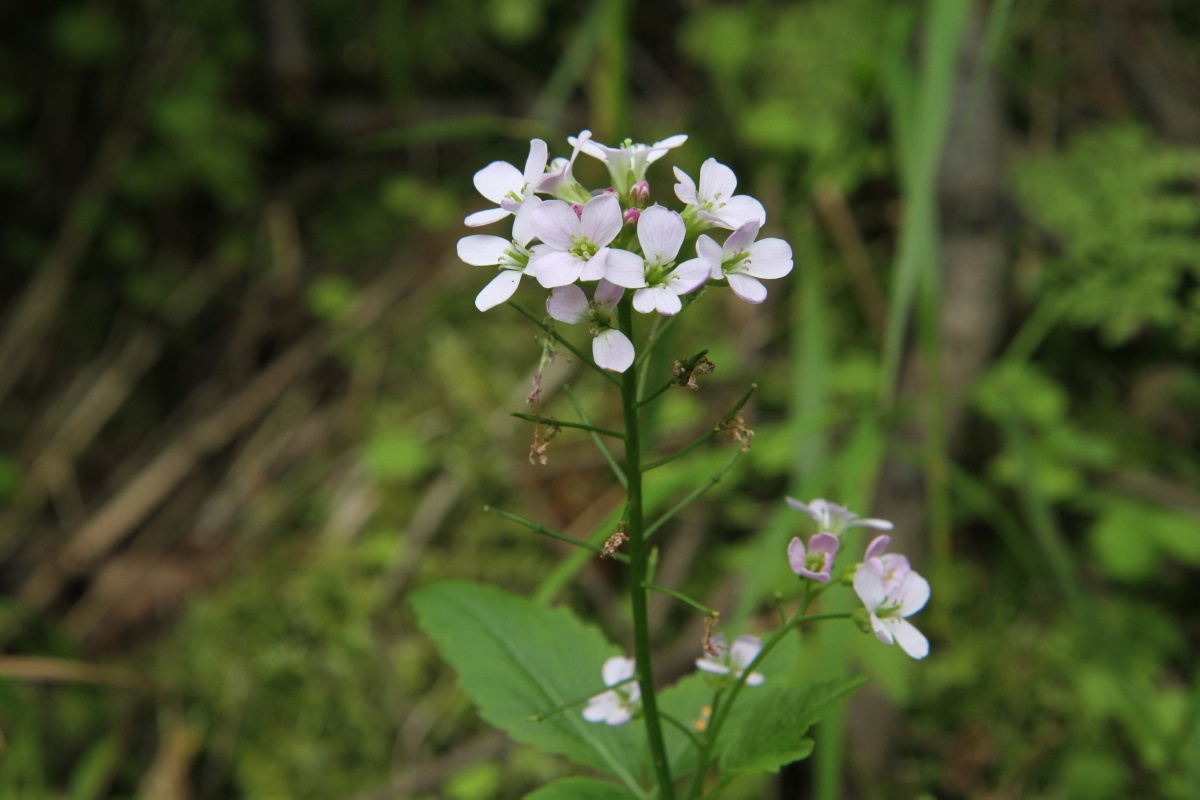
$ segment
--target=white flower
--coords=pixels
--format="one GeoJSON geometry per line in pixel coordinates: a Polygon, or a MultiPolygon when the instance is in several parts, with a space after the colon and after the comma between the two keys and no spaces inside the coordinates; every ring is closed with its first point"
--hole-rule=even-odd
{"type": "Polygon", "coordinates": [[[543,287],[550,288],[568,285],[578,280],[597,280],[605,276],[605,265],[609,250],[608,246],[621,230],[623,223],[619,200],[611,194],[601,194],[588,201],[579,214],[566,202],[554,200],[544,202],[533,212],[533,229],[544,244],[534,249],[528,273],[535,276],[543,287]]]}
{"type": "Polygon", "coordinates": [[[851,527],[865,527],[890,531],[894,526],[891,522],[880,519],[860,519],[858,515],[841,506],[822,499],[816,499],[807,504],[787,496],[786,501],[789,506],[806,514],[818,523],[820,530],[829,532],[836,536],[840,535],[851,527]]]}
{"type": "Polygon", "coordinates": [[[485,198],[497,204],[498,208],[488,209],[470,214],[463,220],[467,226],[477,227],[501,220],[517,211],[524,201],[537,190],[537,184],[543,180],[548,158],[547,144],[539,138],[530,141],[530,150],[523,173],[510,163],[498,161],[494,162],[474,173],[474,185],[485,198]]]}
{"type": "Polygon", "coordinates": [[[881,578],[885,591],[890,592],[897,587],[911,570],[910,562],[905,555],[884,552],[891,541],[888,535],[881,535],[874,538],[867,547],[864,557],[863,565],[881,578]]]}
{"type": "Polygon", "coordinates": [[[515,215],[512,241],[489,235],[470,235],[458,240],[457,251],[460,259],[469,264],[480,266],[497,266],[501,271],[478,295],[475,302],[479,311],[485,311],[507,300],[514,294],[527,267],[531,253],[528,246],[534,235],[531,219],[533,213],[542,201],[536,197],[529,197],[520,207],[515,215]]]}
{"type": "MultiPolygon", "coordinates": [[[[727,646],[723,634],[717,634],[711,638],[711,643],[718,651],[718,657],[697,659],[695,663],[698,668],[709,673],[724,675],[733,674],[735,678],[740,678],[747,668],[762,650],[762,642],[758,637],[743,635],[736,638],[731,648],[727,646]]],[[[751,686],[761,685],[766,679],[760,672],[753,672],[746,677],[745,684],[751,686]]]]}
{"type": "Polygon", "coordinates": [[[929,644],[925,636],[906,619],[922,609],[930,597],[930,587],[927,580],[914,571],[907,572],[896,586],[889,590],[885,587],[883,579],[872,569],[863,565],[858,568],[854,577],[854,588],[870,615],[871,625],[877,639],[886,644],[899,644],[906,654],[915,659],[922,659],[929,653],[929,644]]]}
{"type": "MultiPolygon", "coordinates": [[[[606,166],[613,180],[613,185],[622,196],[638,181],[644,180],[648,165],[659,159],[670,150],[685,143],[688,137],[680,133],[650,145],[633,142],[627,139],[622,143],[622,147],[614,148],[592,141],[583,144],[583,152],[603,162],[606,166]]],[[[568,141],[573,145],[577,142],[575,137],[569,137],[568,141]]]]}
{"type": "Polygon", "coordinates": [[[613,310],[623,294],[623,289],[602,279],[596,287],[593,301],[589,304],[583,291],[576,284],[555,288],[547,300],[547,311],[552,318],[572,324],[588,322],[593,336],[593,359],[599,367],[620,373],[624,372],[633,364],[635,353],[633,345],[625,334],[614,327],[613,310]]]}
{"type": "Polygon", "coordinates": [[[679,214],[656,204],[642,212],[637,224],[637,234],[645,257],[623,250],[609,251],[605,279],[620,286],[636,289],[632,306],[643,314],[656,309],[663,315],[672,315],[680,311],[682,306],[679,296],[692,291],[704,283],[709,276],[709,266],[702,258],[694,258],[675,267],[674,260],[686,236],[686,226],[679,214]]]}
{"type": "Polygon", "coordinates": [[[675,186],[676,196],[687,205],[695,207],[697,216],[719,227],[734,230],[748,222],[755,221],[760,226],[766,222],[765,210],[759,201],[747,195],[735,196],[737,181],[734,171],[710,157],[701,166],[699,190],[691,178],[677,167],[673,170],[679,182],[675,186]]]}
{"type": "Polygon", "coordinates": [[[743,224],[730,234],[722,246],[706,234],[699,237],[696,244],[697,253],[709,264],[711,276],[714,280],[727,279],[732,290],[741,299],[754,304],[762,303],[767,295],[766,287],[757,279],[773,279],[785,276],[792,270],[793,264],[791,247],[784,241],[775,237],[755,242],[760,225],[759,221],[751,221],[743,224]]]}
{"type": "Polygon", "coordinates": [[[617,656],[607,659],[601,669],[605,685],[616,687],[590,698],[587,706],[581,714],[588,722],[604,722],[611,726],[619,726],[630,720],[637,709],[640,698],[640,685],[635,681],[616,686],[635,677],[635,663],[633,659],[617,656]]]}
{"type": "Polygon", "coordinates": [[[583,130],[578,137],[571,137],[574,148],[570,159],[556,158],[551,162],[545,175],[536,183],[535,191],[550,194],[558,199],[571,202],[587,202],[591,195],[573,178],[573,166],[581,148],[591,139],[591,131],[583,130]]]}

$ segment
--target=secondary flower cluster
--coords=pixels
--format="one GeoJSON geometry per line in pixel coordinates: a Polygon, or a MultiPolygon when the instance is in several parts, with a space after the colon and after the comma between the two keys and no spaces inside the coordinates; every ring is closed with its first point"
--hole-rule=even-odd
{"type": "Polygon", "coordinates": [[[476,173],[473,184],[495,207],[469,214],[464,223],[474,228],[513,217],[511,238],[477,234],[460,238],[457,255],[468,264],[494,267],[500,272],[476,297],[476,305],[482,312],[511,298],[525,275],[552,291],[546,305],[550,317],[566,323],[587,323],[593,336],[593,359],[602,368],[624,373],[636,357],[631,340],[618,327],[615,310],[626,289],[633,290],[632,307],[639,312],[672,315],[682,310],[682,297],[710,281],[726,284],[736,295],[750,303],[762,303],[768,292],[760,280],[784,277],[793,267],[791,247],[779,238],[756,238],[767,216],[761,202],[747,195],[736,195],[737,178],[730,168],[709,157],[700,168],[699,183],[676,167],[675,196],[685,205],[680,213],[650,202],[650,187],[645,177],[648,166],[685,142],[687,135],[676,135],[650,145],[625,141],[621,147],[608,147],[592,140],[589,130],[567,140],[574,147],[571,156],[550,161],[546,142],[533,138],[523,172],[507,162],[494,162],[476,173]],[[613,185],[589,192],[573,176],[573,166],[581,151],[605,163],[613,185]],[[730,232],[722,244],[703,231],[721,228],[730,232]],[[694,240],[695,258],[680,256],[688,240],[694,240]],[[590,301],[580,284],[595,284],[590,301]]]}
{"type": "MultiPolygon", "coordinates": [[[[913,570],[906,556],[885,552],[891,540],[888,535],[878,535],[868,544],[862,561],[853,568],[853,586],[864,606],[872,630],[877,638],[885,644],[897,644],[913,659],[922,659],[929,653],[928,639],[906,619],[921,610],[930,598],[929,581],[913,570]]],[[[793,538],[788,547],[788,558],[792,570],[801,577],[821,583],[829,583],[834,561],[841,545],[841,535],[855,526],[889,531],[894,527],[891,522],[879,519],[862,519],[846,508],[818,498],[807,504],[789,497],[786,501],[788,505],[806,514],[819,524],[820,531],[809,540],[807,547],[800,538],[793,538]]]]}
{"type": "MultiPolygon", "coordinates": [[[[582,716],[590,722],[604,722],[611,726],[622,725],[640,711],[640,687],[634,680],[636,663],[630,658],[615,656],[606,660],[602,668],[602,675],[605,685],[611,688],[590,698],[582,716]]],[[[701,671],[720,676],[732,676],[733,681],[743,679],[747,686],[760,686],[767,679],[757,671],[744,674],[763,649],[760,638],[748,635],[738,636],[730,647],[723,634],[715,634],[710,641],[711,652],[707,657],[695,660],[696,665],[701,671]]]]}

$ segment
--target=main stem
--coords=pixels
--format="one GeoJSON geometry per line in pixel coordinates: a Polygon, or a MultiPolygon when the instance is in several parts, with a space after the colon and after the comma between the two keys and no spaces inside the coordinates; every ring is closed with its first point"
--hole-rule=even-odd
{"type": "MultiPolygon", "coordinates": [[[[636,371],[630,368],[622,376],[622,402],[624,415],[627,492],[627,534],[629,538],[629,583],[635,638],[635,661],[650,752],[659,789],[659,800],[674,800],[673,786],[665,749],[654,684],[648,617],[647,591],[645,587],[648,557],[643,512],[642,479],[636,371]]],[[[631,293],[627,293],[618,306],[619,329],[632,341],[631,293]]]]}

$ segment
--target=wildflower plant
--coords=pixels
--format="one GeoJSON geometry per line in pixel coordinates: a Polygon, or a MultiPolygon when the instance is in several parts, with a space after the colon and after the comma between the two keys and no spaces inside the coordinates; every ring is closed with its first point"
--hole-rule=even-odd
{"type": "Polygon", "coordinates": [[[652,457],[640,423],[641,410],[675,386],[698,390],[697,377],[713,372],[705,351],[676,359],[670,375],[652,376],[649,365],[666,329],[704,293],[726,289],[751,304],[765,301],[769,282],[786,277],[792,270],[792,247],[780,238],[758,238],[767,214],[759,200],[737,194],[734,171],[712,158],[702,163],[698,184],[676,167],[673,196],[684,205],[679,211],[656,202],[649,167],[688,140],[680,134],[649,145],[625,142],[615,148],[597,143],[587,131],[569,139],[572,155],[551,161],[545,141],[533,139],[524,170],[496,161],[476,173],[475,186],[494,206],[466,217],[468,227],[502,223],[512,230],[467,235],[457,245],[463,262],[497,270],[475,301],[482,312],[506,302],[541,328],[546,337],[529,402],[537,413],[542,369],[560,345],[619,391],[623,420],[619,429],[596,426],[571,394],[578,421],[514,412],[535,425],[531,462],[545,463],[548,440],[566,429],[587,432],[600,449],[626,496],[619,523],[605,541],[579,540],[508,512],[495,512],[519,525],[624,565],[632,622],[632,659],[569,611],[471,582],[447,581],[426,588],[413,600],[421,626],[438,644],[484,718],[519,741],[562,755],[602,777],[559,780],[530,795],[536,798],[714,798],[728,779],[738,774],[773,771],[812,752],[808,728],[865,682],[861,676],[801,684],[773,672],[767,658],[788,635],[816,622],[853,620],[865,632],[919,660],[928,653],[928,641],[909,620],[929,600],[929,585],[902,555],[886,552],[890,538],[881,534],[866,546],[861,563],[844,564],[854,529],[891,530],[892,523],[860,516],[824,499],[785,502],[810,518],[818,528],[780,553],[800,581],[798,607],[770,632],[714,632],[720,613],[675,588],[655,583],[651,554],[652,536],[668,536],[671,517],[706,491],[749,449],[753,434],[741,416],[754,384],[698,438],[675,453],[652,457]],[[654,668],[647,593],[661,592],[705,617],[705,637],[696,644],[695,671],[664,689],[654,668]],[[643,476],[721,434],[730,434],[741,446],[722,470],[655,520],[648,520],[643,476]],[[588,190],[577,182],[572,169],[580,152],[606,165],[612,184],[588,190]],[[854,613],[809,613],[825,591],[851,589],[863,603],[854,613]],[[526,275],[546,292],[544,315],[511,302],[526,275]],[[586,325],[594,340],[590,358],[559,333],[557,324],[586,325]],[[635,314],[652,321],[635,327],[635,314]],[[615,455],[605,441],[624,448],[615,455]],[[641,339],[634,328],[650,327],[641,339]]]}

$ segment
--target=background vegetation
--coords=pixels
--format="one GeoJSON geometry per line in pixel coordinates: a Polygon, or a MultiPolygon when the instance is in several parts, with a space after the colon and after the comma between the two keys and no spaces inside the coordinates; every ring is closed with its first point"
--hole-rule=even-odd
{"type": "MultiPolygon", "coordinates": [[[[934,652],[919,666],[857,634],[826,635],[814,676],[861,668],[874,680],[843,718],[825,722],[815,757],[769,781],[734,784],[732,798],[1192,798],[1200,794],[1200,626],[1195,593],[1200,554],[1200,7],[1187,0],[818,0],[750,3],[503,0],[417,2],[81,0],[0,6],[0,646],[0,796],[7,798],[511,798],[565,772],[567,765],[511,744],[476,719],[405,605],[410,590],[447,576],[484,580],[594,613],[617,641],[628,639],[617,570],[582,560],[481,509],[490,503],[582,536],[611,525],[618,498],[586,437],[561,435],[543,467],[527,463],[530,430],[507,413],[522,409],[540,353],[533,326],[506,307],[479,315],[471,300],[488,276],[454,258],[463,215],[483,206],[469,178],[489,160],[521,161],[533,135],[562,155],[567,135],[589,126],[601,142],[691,134],[673,162],[690,171],[716,153],[768,207],[770,231],[793,242],[797,269],[758,310],[713,291],[672,333],[681,356],[707,346],[717,368],[698,394],[672,393],[654,425],[660,442],[684,437],[759,382],[747,419],[757,433],[752,451],[664,537],[660,577],[749,625],[793,579],[781,554],[800,523],[781,495],[826,496],[893,520],[935,587],[924,621],[934,652]]],[[[686,670],[695,656],[701,620],[666,604],[655,608],[665,679],[686,670]]],[[[613,413],[596,384],[562,357],[546,372],[544,407],[570,414],[564,383],[597,420],[613,413]]],[[[652,503],[714,474],[737,448],[725,440],[654,475],[652,503]]],[[[650,173],[658,197],[671,193],[668,169],[650,173]]]]}

